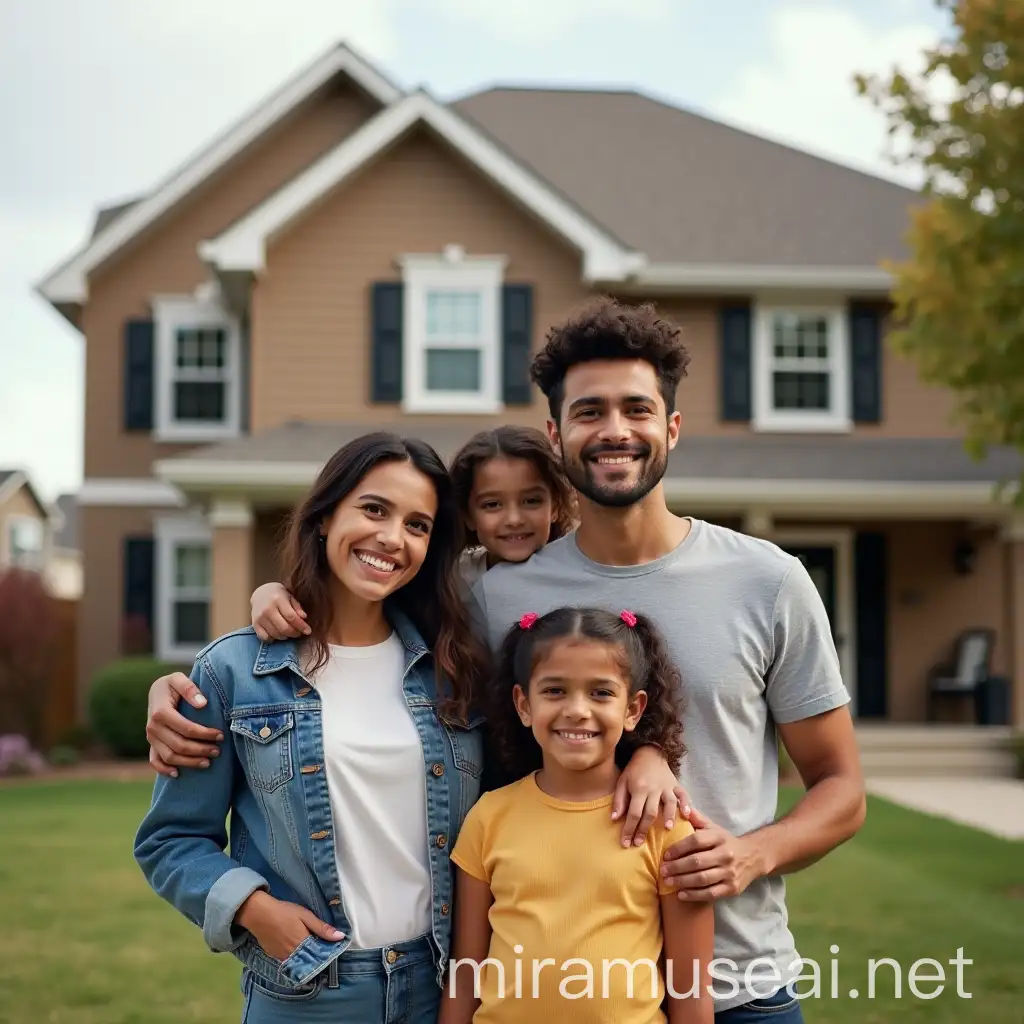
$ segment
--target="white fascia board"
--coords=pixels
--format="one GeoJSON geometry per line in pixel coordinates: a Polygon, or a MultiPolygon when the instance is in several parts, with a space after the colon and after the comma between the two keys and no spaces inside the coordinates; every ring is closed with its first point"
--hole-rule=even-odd
{"type": "Polygon", "coordinates": [[[278,462],[183,459],[167,459],[154,462],[154,472],[163,481],[184,489],[214,490],[218,488],[307,487],[313,483],[323,464],[311,462],[278,462]]]}
{"type": "Polygon", "coordinates": [[[826,512],[841,515],[854,515],[861,512],[919,515],[923,518],[940,518],[972,511],[986,514],[1006,512],[1011,488],[1004,499],[998,499],[996,482],[920,482],[864,481],[683,478],[665,478],[664,485],[667,500],[678,506],[701,506],[755,507],[771,511],[782,509],[826,512]]]}
{"type": "Polygon", "coordinates": [[[51,303],[81,304],[88,299],[87,275],[255,141],[333,77],[343,72],[386,106],[397,102],[404,93],[346,45],[340,44],[333,47],[264,101],[239,123],[156,187],[152,194],[109,225],[70,259],[49,274],[37,287],[37,291],[51,303]]]}
{"type": "Polygon", "coordinates": [[[222,272],[261,272],[265,267],[267,242],[282,232],[311,206],[421,121],[428,125],[496,183],[532,211],[583,254],[585,279],[622,279],[643,265],[644,257],[621,244],[458,115],[421,91],[380,113],[223,234],[199,245],[200,256],[222,272]]]}
{"type": "Polygon", "coordinates": [[[775,289],[784,290],[817,290],[885,296],[892,290],[893,276],[881,267],[867,266],[811,266],[731,265],[652,263],[639,268],[628,283],[638,289],[663,288],[695,292],[712,289],[745,293],[775,289]]]}

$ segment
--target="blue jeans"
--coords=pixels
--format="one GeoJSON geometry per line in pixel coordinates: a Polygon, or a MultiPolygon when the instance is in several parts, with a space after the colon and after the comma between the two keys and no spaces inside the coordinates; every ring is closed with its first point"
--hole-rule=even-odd
{"type": "Polygon", "coordinates": [[[436,1024],[441,993],[436,976],[436,965],[426,937],[378,949],[366,950],[349,949],[302,989],[290,992],[283,988],[270,987],[248,970],[243,973],[242,988],[244,996],[242,1024],[338,1024],[349,1021],[365,1024],[436,1024]]]}
{"type": "Polygon", "coordinates": [[[792,996],[785,987],[772,996],[756,999],[743,1005],[715,1014],[715,1024],[786,1024],[803,1024],[801,1001],[792,996]]]}

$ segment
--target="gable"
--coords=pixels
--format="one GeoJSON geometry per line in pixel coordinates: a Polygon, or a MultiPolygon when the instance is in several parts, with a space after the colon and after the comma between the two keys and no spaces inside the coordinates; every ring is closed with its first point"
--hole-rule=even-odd
{"type": "Polygon", "coordinates": [[[99,218],[94,235],[81,250],[55,270],[38,287],[40,293],[73,322],[77,322],[78,311],[88,296],[88,278],[90,274],[172,211],[175,207],[266,135],[284,124],[313,97],[341,74],[377,107],[394,102],[402,92],[346,45],[334,47],[264,100],[232,127],[160,184],[144,199],[113,217],[99,218]]]}

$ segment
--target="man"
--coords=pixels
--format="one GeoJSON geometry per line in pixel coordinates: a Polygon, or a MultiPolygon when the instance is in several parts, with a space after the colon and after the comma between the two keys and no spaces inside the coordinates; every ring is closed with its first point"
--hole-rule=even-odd
{"type": "MultiPolygon", "coordinates": [[[[522,614],[578,603],[644,612],[660,626],[683,679],[683,723],[688,752],[681,780],[690,799],[695,833],[668,851],[663,867],[686,900],[716,901],[716,993],[719,1024],[743,1024],[760,1010],[779,1024],[799,1024],[801,1005],[784,986],[801,973],[788,925],[783,875],[809,865],[855,834],[865,818],[865,798],[849,704],[823,603],[803,565],[773,544],[669,511],[662,482],[681,427],[675,393],[689,361],[678,331],[647,306],[632,308],[602,299],[549,334],[533,365],[531,376],[549,401],[549,435],[579,496],[580,528],[573,534],[545,546],[526,563],[497,565],[473,589],[474,614],[492,646],[522,614]],[[807,789],[791,813],[775,822],[778,781],[777,730],[807,789]]],[[[177,698],[167,678],[154,683],[149,734],[156,748],[154,764],[195,763],[178,757],[199,752],[169,715],[177,698]]],[[[638,835],[651,823],[646,813],[638,835]]]]}

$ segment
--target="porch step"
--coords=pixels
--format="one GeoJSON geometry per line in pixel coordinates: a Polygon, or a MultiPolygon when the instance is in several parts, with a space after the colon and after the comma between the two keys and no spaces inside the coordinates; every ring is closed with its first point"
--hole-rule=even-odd
{"type": "Polygon", "coordinates": [[[864,774],[868,777],[893,776],[949,776],[983,778],[1010,778],[1016,775],[1016,760],[1011,748],[1012,732],[1011,728],[943,725],[858,724],[856,730],[864,774]]]}

